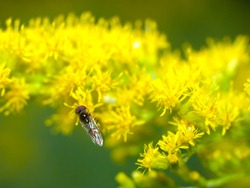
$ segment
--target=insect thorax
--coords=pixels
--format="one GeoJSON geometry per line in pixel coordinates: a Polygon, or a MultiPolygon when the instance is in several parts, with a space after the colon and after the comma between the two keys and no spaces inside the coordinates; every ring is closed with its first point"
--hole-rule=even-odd
{"type": "Polygon", "coordinates": [[[79,115],[79,117],[81,121],[81,122],[85,123],[85,124],[90,122],[89,115],[87,112],[83,112],[83,110],[79,115]]]}

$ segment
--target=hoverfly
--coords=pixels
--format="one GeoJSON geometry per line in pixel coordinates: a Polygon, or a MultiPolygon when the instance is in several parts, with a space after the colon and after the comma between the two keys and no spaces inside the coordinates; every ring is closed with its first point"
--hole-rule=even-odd
{"type": "Polygon", "coordinates": [[[103,138],[101,133],[95,121],[92,117],[87,111],[87,108],[84,106],[79,105],[75,110],[75,112],[78,116],[79,118],[79,121],[81,125],[85,130],[90,137],[93,143],[98,145],[101,146],[103,145],[103,138]]]}

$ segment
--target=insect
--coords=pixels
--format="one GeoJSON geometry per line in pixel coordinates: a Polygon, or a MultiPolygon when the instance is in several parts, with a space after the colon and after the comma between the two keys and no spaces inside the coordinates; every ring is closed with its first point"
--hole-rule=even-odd
{"type": "Polygon", "coordinates": [[[75,113],[79,116],[79,121],[81,125],[86,131],[87,133],[90,137],[93,143],[98,145],[101,146],[103,145],[103,137],[95,121],[92,117],[88,112],[86,107],[81,105],[75,109],[75,113]]]}

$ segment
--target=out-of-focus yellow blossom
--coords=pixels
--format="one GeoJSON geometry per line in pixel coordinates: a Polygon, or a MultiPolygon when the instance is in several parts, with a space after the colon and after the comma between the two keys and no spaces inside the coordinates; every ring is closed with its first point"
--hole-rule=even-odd
{"type": "Polygon", "coordinates": [[[207,67],[207,69],[201,69],[203,76],[217,78],[218,81],[222,81],[223,77],[229,79],[234,77],[241,66],[248,64],[249,56],[248,42],[248,38],[239,35],[233,43],[229,38],[225,38],[222,42],[216,42],[210,38],[208,40],[208,47],[196,52],[189,48],[186,49],[187,57],[188,57],[188,61],[199,66],[199,67],[203,68],[207,67]],[[209,69],[208,67],[209,64],[209,69]]]}
{"type": "Polygon", "coordinates": [[[116,177],[116,181],[121,185],[118,187],[125,188],[132,188],[136,187],[141,188],[146,188],[150,187],[161,188],[169,187],[171,188],[176,187],[176,185],[174,181],[168,176],[165,174],[164,173],[151,170],[146,173],[142,173],[138,171],[134,171],[132,174],[132,178],[129,178],[125,173],[121,172],[118,173],[116,177]]]}
{"type": "Polygon", "coordinates": [[[11,80],[9,77],[10,71],[10,69],[9,68],[5,68],[5,64],[1,64],[0,67],[0,83],[1,95],[0,95],[1,97],[4,96],[5,92],[5,88],[10,84],[11,80]]]}
{"type": "Polygon", "coordinates": [[[220,175],[224,175],[240,173],[248,173],[249,171],[249,164],[247,161],[249,158],[250,154],[248,146],[247,147],[245,143],[240,143],[236,140],[235,139],[231,140],[225,139],[223,140],[215,141],[215,143],[208,144],[208,148],[206,149],[210,152],[205,151],[204,147],[199,154],[204,160],[204,164],[207,168],[209,165],[209,169],[213,171],[214,174],[220,175]],[[240,168],[241,164],[240,163],[244,164],[246,168],[240,168]]]}
{"type": "Polygon", "coordinates": [[[250,109],[250,78],[248,78],[246,83],[244,84],[244,88],[246,93],[248,97],[248,105],[249,105],[248,109],[250,109]]]}
{"type": "Polygon", "coordinates": [[[245,86],[245,90],[248,96],[250,97],[250,77],[248,80],[247,78],[247,82],[243,85],[245,86]]]}
{"type": "Polygon", "coordinates": [[[45,122],[46,125],[48,126],[52,126],[54,132],[62,132],[67,135],[71,133],[74,128],[77,121],[75,120],[71,117],[73,115],[73,110],[69,112],[69,111],[66,107],[64,108],[59,108],[61,109],[54,114],[48,119],[45,122]],[[64,118],[67,117],[69,118],[64,118]],[[70,116],[68,115],[72,115],[70,116]]]}
{"type": "Polygon", "coordinates": [[[116,178],[116,181],[121,185],[118,187],[123,188],[136,188],[136,186],[134,182],[132,182],[134,181],[130,179],[127,175],[122,172],[121,172],[117,174],[115,180],[116,178]]]}
{"type": "Polygon", "coordinates": [[[227,38],[219,42],[208,38],[208,45],[200,50],[195,50],[190,46],[186,46],[184,55],[179,51],[172,52],[165,35],[158,32],[156,23],[150,20],[122,24],[117,17],[107,20],[101,18],[97,20],[89,13],[85,13],[78,17],[72,14],[66,17],[60,16],[52,20],[45,18],[39,18],[31,19],[28,24],[24,24],[19,20],[6,19],[6,29],[0,29],[0,113],[7,115],[21,111],[31,98],[40,101],[42,105],[55,109],[53,113],[45,122],[59,132],[70,135],[78,118],[74,110],[80,105],[86,106],[89,112],[95,119],[104,137],[104,146],[110,149],[114,161],[123,162],[130,157],[139,157],[136,163],[144,172],[134,171],[131,178],[121,172],[116,178],[121,187],[178,187],[172,177],[168,175],[170,171],[187,183],[199,187],[217,187],[229,182],[236,172],[249,178],[250,160],[249,132],[250,117],[248,109],[250,105],[250,83],[249,79],[250,67],[249,40],[244,36],[239,36],[233,41],[227,38]],[[202,169],[194,169],[192,165],[195,161],[202,169]],[[213,174],[203,175],[203,171],[208,171],[213,174]]]}
{"type": "Polygon", "coordinates": [[[20,112],[27,103],[28,99],[30,98],[29,94],[29,90],[27,85],[24,79],[13,79],[11,85],[10,83],[9,89],[6,93],[1,100],[0,112],[4,112],[5,115],[8,115],[13,112],[20,112]]]}

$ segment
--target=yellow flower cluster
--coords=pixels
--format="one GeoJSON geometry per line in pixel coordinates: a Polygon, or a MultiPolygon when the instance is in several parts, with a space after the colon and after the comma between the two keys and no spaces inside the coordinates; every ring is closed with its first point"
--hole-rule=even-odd
{"type": "Polygon", "coordinates": [[[29,99],[29,93],[27,85],[25,82],[26,81],[22,78],[18,79],[14,77],[10,78],[10,72],[11,72],[10,68],[6,68],[4,63],[0,65],[0,80],[1,98],[0,102],[3,101],[1,106],[0,107],[0,112],[4,112],[4,115],[8,115],[13,111],[21,111],[23,107],[27,104],[27,100],[29,99]],[[7,89],[7,94],[6,92],[7,89]]]}
{"type": "Polygon", "coordinates": [[[42,105],[49,106],[55,109],[55,113],[45,122],[56,130],[65,134],[71,133],[78,118],[74,111],[78,105],[84,105],[97,122],[104,136],[105,146],[111,149],[114,161],[121,162],[132,156],[137,156],[144,150],[136,164],[141,168],[150,170],[142,176],[138,171],[134,172],[131,179],[123,173],[119,173],[116,179],[122,187],[138,187],[169,185],[174,186],[173,180],[164,173],[154,170],[174,169],[184,180],[191,181],[202,186],[210,185],[211,181],[202,176],[198,171],[189,169],[188,160],[194,156],[199,157],[201,162],[206,162],[207,168],[215,173],[219,178],[226,173],[225,165],[229,160],[233,159],[230,172],[234,170],[242,172],[248,171],[240,164],[243,160],[249,166],[250,155],[248,139],[249,128],[250,84],[249,78],[250,66],[249,44],[247,37],[239,36],[232,42],[229,38],[217,43],[209,38],[207,47],[197,51],[186,45],[184,52],[172,51],[165,35],[158,32],[156,24],[150,21],[121,24],[117,17],[110,20],[100,19],[96,21],[90,13],[85,13],[78,17],[70,14],[66,17],[60,16],[51,21],[47,18],[42,18],[31,19],[27,25],[10,19],[6,21],[6,28],[0,30],[0,111],[7,115],[21,111],[31,98],[39,99],[42,105]],[[229,144],[235,141],[241,145],[229,144]],[[159,184],[161,177],[163,182],[159,184]],[[222,155],[225,150],[226,156],[222,155]]]}
{"type": "MultiPolygon", "coordinates": [[[[152,148],[152,143],[145,147],[144,152],[138,160],[138,165],[147,169],[165,169],[169,167],[176,169],[189,157],[187,154],[195,145],[195,140],[204,136],[206,134],[212,136],[211,130],[218,132],[221,131],[222,137],[234,125],[240,124],[249,113],[246,108],[248,99],[242,88],[247,76],[239,75],[238,70],[246,69],[250,72],[249,55],[248,51],[247,39],[239,36],[233,44],[229,43],[227,40],[223,43],[216,44],[210,41],[210,45],[208,49],[196,52],[189,47],[186,50],[187,58],[182,59],[174,54],[167,54],[162,57],[156,72],[156,79],[152,80],[152,91],[149,95],[153,102],[157,102],[158,106],[163,109],[161,116],[166,116],[165,128],[166,132],[158,142],[156,146],[152,148]],[[165,165],[161,161],[162,166],[158,166],[160,159],[156,160],[157,156],[161,156],[158,158],[165,158],[165,165]],[[241,81],[241,86],[235,83],[241,81]],[[166,115],[167,110],[170,112],[166,115]]],[[[249,83],[245,83],[245,90],[249,92],[249,83]]]]}

